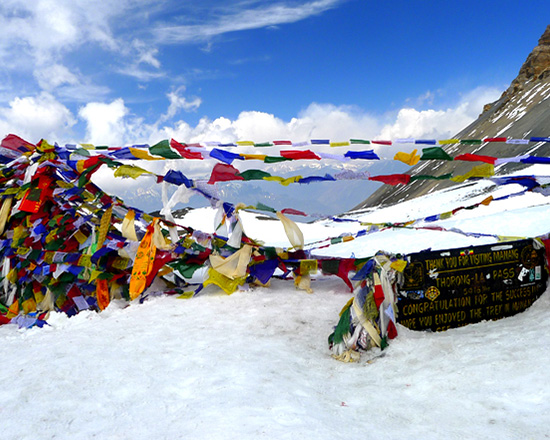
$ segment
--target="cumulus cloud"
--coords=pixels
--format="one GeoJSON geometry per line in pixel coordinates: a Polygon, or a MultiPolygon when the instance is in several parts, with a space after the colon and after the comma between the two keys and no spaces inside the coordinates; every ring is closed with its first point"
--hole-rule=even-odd
{"type": "Polygon", "coordinates": [[[106,144],[118,146],[124,143],[129,134],[129,126],[130,122],[125,119],[129,115],[129,110],[125,105],[123,99],[119,98],[109,103],[91,102],[79,109],[79,116],[85,120],[87,126],[86,131],[86,141],[95,144],[101,145],[106,144]]]}
{"type": "Polygon", "coordinates": [[[380,131],[379,137],[386,139],[405,138],[411,137],[416,138],[449,138],[456,134],[476,119],[481,112],[484,104],[495,101],[501,95],[501,89],[480,87],[462,96],[457,105],[441,110],[432,109],[424,110],[419,110],[412,108],[401,108],[390,122],[385,124],[380,131]]]}
{"type": "Polygon", "coordinates": [[[60,103],[49,93],[43,92],[37,96],[31,97],[16,98],[10,101],[8,107],[0,108],[0,133],[6,135],[10,133],[14,133],[32,142],[37,141],[43,138],[53,141],[60,138],[66,138],[70,136],[70,129],[77,122],[73,115],[67,107],[60,103]]]}
{"type": "Polygon", "coordinates": [[[203,142],[208,141],[231,142],[239,140],[250,140],[258,142],[286,139],[299,142],[314,139],[329,139],[333,141],[343,141],[352,138],[380,139],[413,138],[432,138],[439,139],[451,137],[476,119],[481,112],[483,105],[498,98],[500,91],[492,88],[479,88],[463,95],[455,105],[442,109],[420,110],[407,106],[392,114],[375,115],[353,106],[337,106],[332,104],[312,103],[295,117],[286,121],[273,114],[257,111],[243,111],[234,120],[223,117],[212,119],[203,116],[194,127],[183,119],[170,123],[180,110],[189,111],[197,109],[201,103],[200,98],[187,98],[181,93],[185,90],[181,88],[167,95],[169,103],[166,111],[156,122],[148,123],[132,114],[121,98],[109,103],[89,103],[79,111],[79,116],[86,120],[88,141],[104,143],[115,141],[121,143],[147,142],[151,144],[167,138],[174,138],[184,142],[203,142]]]}

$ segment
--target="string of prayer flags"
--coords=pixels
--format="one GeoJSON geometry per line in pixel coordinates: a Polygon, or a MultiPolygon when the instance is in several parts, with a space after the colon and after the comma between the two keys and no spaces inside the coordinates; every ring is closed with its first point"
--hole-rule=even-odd
{"type": "MultiPolygon", "coordinates": [[[[349,273],[364,274],[370,267],[361,260],[332,258],[327,263],[312,256],[312,243],[305,248],[302,231],[286,215],[306,216],[304,212],[289,208],[278,211],[260,203],[248,208],[275,213],[282,223],[292,247],[288,250],[265,247],[247,238],[237,214],[245,207],[220,201],[204,180],[190,180],[180,171],[170,170],[162,177],[120,160],[204,159],[209,157],[217,160],[208,183],[238,180],[267,180],[287,184],[352,179],[368,179],[394,185],[408,183],[413,180],[452,178],[450,174],[439,176],[397,174],[378,176],[346,170],[336,175],[279,177],[260,170],[249,169],[241,172],[231,164],[236,160],[259,160],[274,163],[283,160],[346,160],[357,159],[380,160],[373,149],[341,155],[327,155],[309,150],[283,150],[279,156],[237,154],[238,148],[261,146],[250,141],[227,144],[216,143],[208,144],[182,144],[173,140],[160,142],[152,146],[115,147],[82,145],[69,149],[42,141],[36,146],[14,136],[8,136],[0,146],[0,161],[9,159],[10,167],[0,167],[0,263],[1,281],[9,295],[0,300],[0,322],[16,322],[23,326],[40,325],[48,310],[62,311],[70,316],[82,310],[104,310],[113,298],[134,299],[143,298],[154,279],[160,279],[176,293],[186,289],[185,298],[195,295],[212,283],[230,294],[245,283],[267,284],[278,268],[285,278],[292,272],[297,287],[311,292],[310,277],[318,270],[338,276],[352,289],[349,273]],[[178,185],[178,200],[186,200],[193,191],[202,194],[220,209],[220,229],[213,235],[174,225],[170,220],[170,209],[164,212],[166,219],[162,220],[124,205],[122,201],[106,194],[89,180],[91,175],[104,165],[114,169],[115,176],[125,178],[156,177],[157,181],[178,185]],[[199,268],[207,268],[208,277],[190,293],[189,282],[199,268]],[[222,148],[237,148],[231,152],[222,148]]],[[[394,334],[394,310],[381,300],[380,287],[384,290],[384,281],[379,272],[374,282],[380,320],[375,326],[369,319],[375,311],[365,311],[357,315],[367,334],[381,345],[394,334]]],[[[496,184],[520,184],[523,191],[543,188],[550,181],[534,176],[516,176],[510,179],[492,178],[498,159],[487,156],[459,155],[454,159],[486,162],[457,179],[490,178],[496,184]]],[[[397,224],[371,224],[354,234],[345,234],[321,241],[318,248],[345,242],[392,227],[446,230],[426,223],[450,217],[461,210],[489,204],[493,200],[489,197],[478,204],[427,217],[423,219],[397,224]]],[[[367,140],[333,142],[324,138],[308,142],[281,141],[278,146],[304,147],[309,145],[337,147],[372,144],[367,140]]],[[[420,160],[416,151],[407,156],[395,156],[411,163],[420,160]]],[[[434,145],[436,141],[417,139],[414,144],[434,145]]],[[[485,235],[450,229],[447,231],[476,236],[485,235]]],[[[532,159],[528,156],[511,160],[536,160],[545,163],[543,158],[532,159]]],[[[391,145],[391,141],[372,141],[379,145],[391,145]]],[[[172,200],[165,197],[165,207],[169,207],[172,200]]],[[[422,156],[431,156],[426,147],[422,156]]],[[[391,269],[400,270],[397,262],[391,269]]],[[[498,143],[502,138],[488,139],[498,143]]]]}

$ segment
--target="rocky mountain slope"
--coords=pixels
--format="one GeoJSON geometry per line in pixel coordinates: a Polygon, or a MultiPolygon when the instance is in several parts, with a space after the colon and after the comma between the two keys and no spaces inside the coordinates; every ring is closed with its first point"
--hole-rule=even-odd
{"type": "MultiPolygon", "coordinates": [[[[545,137],[550,135],[550,70],[550,24],[539,40],[538,44],[530,54],[510,86],[497,101],[486,105],[478,119],[455,136],[459,139],[480,139],[494,137],[506,137],[512,139],[528,139],[532,137],[545,137]]],[[[355,208],[359,209],[383,205],[389,205],[454,185],[452,181],[419,180],[399,187],[383,186],[355,208]]],[[[451,156],[467,153],[500,157],[512,157],[525,154],[537,156],[550,156],[550,143],[543,142],[524,145],[491,142],[478,145],[455,144],[443,147],[451,156]]],[[[451,172],[456,175],[464,174],[475,165],[482,163],[430,161],[423,161],[409,170],[408,174],[415,175],[419,174],[442,175],[451,172]]],[[[503,174],[529,165],[515,163],[501,165],[494,170],[498,174],[503,174]]]]}

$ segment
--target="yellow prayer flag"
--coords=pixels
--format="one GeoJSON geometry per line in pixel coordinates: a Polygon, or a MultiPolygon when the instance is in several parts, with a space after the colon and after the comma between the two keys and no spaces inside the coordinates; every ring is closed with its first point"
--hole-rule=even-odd
{"type": "Polygon", "coordinates": [[[451,144],[460,143],[460,140],[458,139],[448,139],[446,140],[440,140],[437,142],[441,145],[446,145],[451,144]]]}
{"type": "Polygon", "coordinates": [[[240,156],[244,158],[246,160],[259,160],[264,161],[267,156],[268,155],[256,154],[240,154],[240,156]]]}
{"type": "Polygon", "coordinates": [[[238,141],[235,143],[239,146],[253,146],[255,145],[253,141],[238,141]]]}
{"type": "Polygon", "coordinates": [[[229,295],[235,292],[239,285],[243,285],[245,283],[246,277],[232,279],[218,272],[215,269],[211,268],[208,271],[208,279],[204,281],[203,286],[205,287],[208,285],[213,284],[219,287],[226,293],[229,295]]]}
{"type": "Polygon", "coordinates": [[[78,242],[78,243],[82,245],[84,243],[85,243],[88,238],[80,229],[76,231],[73,236],[78,242]]]}
{"type": "Polygon", "coordinates": [[[8,319],[12,319],[13,318],[19,314],[19,304],[18,300],[15,300],[11,306],[9,308],[6,314],[6,316],[8,319]]]}
{"type": "Polygon", "coordinates": [[[502,236],[498,235],[497,238],[499,242],[505,242],[522,240],[526,238],[527,237],[513,236],[502,236]]]}
{"type": "Polygon", "coordinates": [[[330,147],[338,147],[349,146],[350,144],[350,142],[349,141],[346,141],[342,142],[330,142],[330,147]]]}
{"type": "Polygon", "coordinates": [[[230,279],[234,279],[241,278],[246,276],[247,267],[250,261],[252,251],[252,247],[249,245],[244,245],[241,249],[230,256],[226,258],[224,258],[218,255],[210,255],[209,260],[212,267],[217,272],[230,279]]]}
{"type": "Polygon", "coordinates": [[[416,165],[419,161],[420,157],[417,153],[417,149],[416,149],[411,152],[412,153],[399,152],[394,156],[394,160],[397,160],[402,162],[408,165],[412,166],[416,165]]]}
{"type": "Polygon", "coordinates": [[[317,273],[318,269],[318,263],[316,259],[307,259],[305,260],[301,260],[300,263],[300,274],[302,275],[309,274],[313,274],[317,273]]]}
{"type": "Polygon", "coordinates": [[[137,148],[129,147],[130,152],[137,158],[147,160],[166,160],[163,158],[155,157],[149,154],[150,153],[146,150],[141,149],[137,148]]]}
{"type": "Polygon", "coordinates": [[[13,284],[17,283],[18,277],[17,272],[18,271],[14,268],[9,271],[7,276],[6,277],[8,280],[9,281],[13,284]]]}
{"type": "Polygon", "coordinates": [[[85,254],[84,254],[80,256],[77,265],[79,266],[86,267],[90,267],[92,266],[91,255],[85,254]]]}
{"type": "Polygon", "coordinates": [[[35,301],[34,298],[30,298],[22,302],[22,307],[25,314],[27,314],[36,311],[37,306],[35,301]]]}
{"type": "Polygon", "coordinates": [[[267,176],[269,177],[264,177],[263,180],[272,181],[276,181],[280,183],[280,184],[284,186],[288,186],[289,184],[294,183],[299,180],[302,179],[302,176],[295,176],[287,178],[286,179],[279,176],[267,176]]]}
{"type": "Polygon", "coordinates": [[[120,165],[114,173],[114,177],[121,177],[125,178],[129,177],[135,179],[143,174],[153,174],[151,172],[139,167],[132,165],[120,165]]]}
{"type": "Polygon", "coordinates": [[[394,269],[399,272],[403,272],[407,265],[407,262],[403,260],[396,260],[391,263],[390,267],[394,269]]]}
{"type": "Polygon", "coordinates": [[[97,279],[97,277],[103,273],[102,271],[94,270],[93,269],[88,280],[91,284],[91,282],[97,279]]]}
{"type": "Polygon", "coordinates": [[[178,296],[177,299],[189,299],[193,297],[194,293],[193,291],[188,291],[190,292],[185,292],[178,296]]]}
{"type": "Polygon", "coordinates": [[[468,179],[472,177],[490,177],[494,175],[494,166],[491,164],[486,163],[486,164],[476,166],[472,168],[469,172],[464,175],[452,177],[450,180],[461,183],[468,179]]]}
{"type": "Polygon", "coordinates": [[[278,211],[276,215],[282,223],[286,234],[290,242],[294,248],[298,250],[303,249],[304,243],[304,239],[303,234],[297,224],[291,220],[286,217],[285,215],[278,211]]]}
{"type": "Polygon", "coordinates": [[[112,267],[120,270],[124,270],[127,268],[130,261],[130,259],[121,257],[117,257],[113,260],[112,265],[112,267]]]}
{"type": "Polygon", "coordinates": [[[84,164],[85,160],[78,160],[76,163],[76,169],[78,173],[82,174],[84,170],[84,164]]]}
{"type": "Polygon", "coordinates": [[[9,197],[8,197],[3,200],[2,206],[0,210],[0,235],[3,234],[9,215],[11,211],[11,207],[13,198],[9,197]]]}
{"type": "Polygon", "coordinates": [[[122,235],[129,240],[138,241],[138,239],[135,230],[135,226],[134,222],[135,216],[135,212],[131,209],[130,209],[123,220],[121,230],[122,235]]]}
{"type": "Polygon", "coordinates": [[[97,248],[98,250],[102,247],[108,233],[111,221],[112,213],[112,206],[110,206],[103,214],[101,218],[98,237],[97,242],[97,248]]]}

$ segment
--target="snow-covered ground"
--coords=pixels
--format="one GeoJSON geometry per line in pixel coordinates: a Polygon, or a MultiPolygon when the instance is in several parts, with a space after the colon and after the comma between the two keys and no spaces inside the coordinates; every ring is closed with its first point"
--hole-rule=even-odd
{"type": "MultiPolygon", "coordinates": [[[[358,364],[345,364],[331,359],[326,340],[351,294],[339,278],[318,276],[313,282],[314,294],[297,291],[290,281],[273,280],[271,287],[240,291],[228,296],[209,286],[202,295],[187,301],[168,296],[153,297],[142,304],[113,303],[103,313],[83,312],[72,318],[53,313],[46,328],[22,330],[13,325],[0,326],[0,382],[0,439],[324,439],[347,438],[405,439],[550,439],[550,296],[548,291],[525,313],[498,321],[480,323],[440,333],[414,332],[399,326],[399,336],[386,351],[365,354],[358,364]]],[[[466,231],[529,237],[550,232],[550,206],[541,194],[528,194],[461,212],[449,219],[428,224],[466,231]]],[[[495,241],[491,237],[475,238],[452,232],[392,229],[322,249],[324,255],[367,256],[380,249],[396,252],[475,245],[495,241]]],[[[478,185],[435,194],[394,207],[350,215],[354,219],[372,222],[394,222],[425,217],[482,201],[488,194],[478,185]]],[[[242,213],[246,233],[271,245],[288,246],[282,226],[276,221],[259,220],[252,214],[242,213]]],[[[360,224],[323,222],[302,225],[306,243],[366,228],[360,224]]],[[[197,209],[182,221],[205,231],[213,222],[213,212],[197,209]]],[[[498,190],[500,194],[518,192],[517,185],[508,185],[498,190]]]]}

